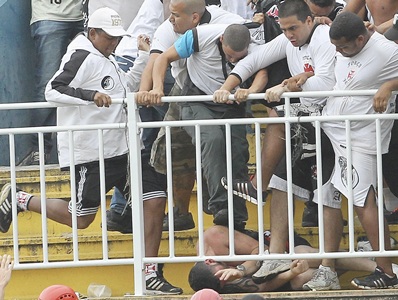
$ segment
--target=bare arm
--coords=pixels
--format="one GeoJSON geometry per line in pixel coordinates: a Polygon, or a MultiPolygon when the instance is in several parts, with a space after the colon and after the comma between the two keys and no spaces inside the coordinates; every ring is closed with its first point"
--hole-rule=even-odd
{"type": "Polygon", "coordinates": [[[10,255],[3,255],[1,260],[0,267],[0,300],[4,299],[5,292],[5,288],[9,282],[11,278],[12,268],[13,270],[14,263],[12,260],[10,255]]]}
{"type": "Polygon", "coordinates": [[[164,95],[164,81],[167,68],[170,63],[179,59],[180,57],[176,50],[174,46],[172,46],[166,51],[157,57],[156,62],[155,60],[152,73],[153,85],[153,89],[149,92],[148,99],[151,105],[161,105],[161,99],[164,95]]]}
{"type": "Polygon", "coordinates": [[[285,80],[280,84],[270,88],[266,90],[265,97],[265,99],[269,102],[279,102],[281,98],[281,95],[285,92],[297,92],[302,90],[301,87],[307,80],[309,78],[313,76],[315,74],[312,72],[304,72],[285,80]]]}
{"type": "Polygon", "coordinates": [[[375,30],[380,33],[383,34],[391,27],[393,26],[393,18],[383,23],[376,26],[375,25],[375,30]]]}
{"type": "Polygon", "coordinates": [[[139,91],[149,91],[152,89],[153,83],[152,78],[152,74],[154,66],[155,61],[160,54],[161,53],[152,53],[149,55],[149,59],[141,77],[141,81],[139,89],[139,91]]]}
{"type": "Polygon", "coordinates": [[[160,54],[161,53],[150,53],[148,61],[141,75],[141,80],[138,93],[136,95],[136,100],[137,104],[141,105],[145,105],[149,104],[148,101],[148,93],[152,88],[153,84],[152,77],[152,73],[155,61],[160,54]]]}
{"type": "Polygon", "coordinates": [[[241,83],[241,81],[237,76],[233,75],[229,75],[224,83],[220,88],[220,89],[216,91],[213,95],[213,101],[217,103],[229,103],[229,104],[233,103],[232,101],[228,101],[228,95],[229,97],[231,91],[241,83]]]}
{"type": "Polygon", "coordinates": [[[304,273],[309,270],[308,263],[304,260],[294,260],[291,265],[291,269],[285,272],[279,274],[271,280],[261,284],[254,283],[251,277],[243,277],[230,282],[226,282],[222,289],[223,293],[233,293],[250,292],[252,293],[257,292],[261,292],[274,291],[278,289],[295,278],[299,275],[304,273]]]}
{"type": "Polygon", "coordinates": [[[392,91],[397,91],[398,89],[398,78],[393,80],[388,81],[381,85],[377,92],[374,96],[373,101],[373,107],[375,111],[380,113],[384,112],[387,108],[387,106],[388,102],[391,97],[392,93],[392,91]]]}
{"type": "Polygon", "coordinates": [[[235,92],[234,97],[235,98],[237,102],[241,102],[246,101],[249,94],[261,92],[264,89],[268,82],[268,73],[266,69],[261,69],[256,75],[250,88],[246,89],[239,89],[235,92]]]}
{"type": "Polygon", "coordinates": [[[366,4],[366,0],[349,0],[343,10],[343,11],[347,11],[352,12],[356,14],[360,14],[359,13],[363,7],[364,8],[366,4]]]}

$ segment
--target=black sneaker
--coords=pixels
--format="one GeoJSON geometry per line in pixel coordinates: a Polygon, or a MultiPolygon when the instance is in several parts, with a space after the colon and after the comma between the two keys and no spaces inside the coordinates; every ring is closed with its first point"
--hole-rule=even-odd
{"type": "Polygon", "coordinates": [[[110,231],[117,231],[125,234],[128,233],[132,233],[132,219],[131,212],[128,207],[123,214],[121,214],[112,209],[106,211],[107,226],[107,230],[110,231]]]}
{"type": "MultiPolygon", "coordinates": [[[[229,223],[228,222],[228,209],[221,209],[214,215],[213,222],[214,224],[228,227],[229,223]]],[[[246,223],[241,221],[237,222],[238,221],[234,222],[234,229],[239,231],[243,231],[245,229],[246,223]]]]}
{"type": "Polygon", "coordinates": [[[398,280],[396,274],[395,276],[395,273],[393,278],[391,278],[386,274],[382,268],[378,267],[376,267],[375,271],[371,274],[370,275],[358,278],[354,278],[351,282],[351,284],[352,284],[358,288],[363,289],[381,289],[394,288],[398,288],[398,280]]]}
{"type": "MultiPolygon", "coordinates": [[[[232,187],[233,191],[233,194],[250,202],[254,204],[258,204],[257,195],[257,191],[252,184],[251,181],[242,180],[238,179],[233,179],[232,187]]],[[[221,183],[225,189],[228,189],[228,186],[227,179],[224,177],[221,178],[221,183]]],[[[262,194],[262,198],[263,204],[264,206],[268,193],[269,192],[263,192],[262,194]]]]}
{"type": "MultiPolygon", "coordinates": [[[[187,230],[195,228],[195,225],[192,214],[189,212],[190,213],[184,215],[179,213],[179,211],[177,207],[173,207],[174,219],[174,230],[177,231],[187,230]]],[[[169,229],[169,218],[167,213],[163,221],[163,231],[168,231],[169,229]]]]}
{"type": "Polygon", "coordinates": [[[150,278],[146,281],[146,293],[144,294],[151,295],[179,295],[183,293],[183,290],[180,288],[172,285],[163,277],[158,276],[150,278]]]}
{"type": "MultiPolygon", "coordinates": [[[[9,229],[12,222],[12,208],[11,189],[11,185],[12,184],[8,183],[3,186],[1,191],[0,194],[0,231],[4,233],[8,232],[9,229]]],[[[18,213],[22,211],[19,207],[17,207],[17,211],[18,213]]],[[[17,187],[16,192],[21,191],[17,187]]]]}

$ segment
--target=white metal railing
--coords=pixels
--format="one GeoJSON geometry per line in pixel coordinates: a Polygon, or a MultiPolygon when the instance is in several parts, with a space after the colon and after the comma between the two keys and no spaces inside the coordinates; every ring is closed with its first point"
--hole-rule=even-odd
{"type": "MultiPolygon", "coordinates": [[[[72,216],[72,230],[73,260],[64,262],[50,262],[48,258],[46,213],[45,212],[45,193],[41,193],[43,248],[44,261],[40,263],[20,263],[19,253],[17,212],[13,209],[13,238],[15,269],[29,269],[110,265],[134,264],[134,274],[143,274],[134,277],[135,295],[142,295],[145,290],[143,263],[159,262],[176,263],[201,261],[207,258],[204,253],[203,240],[204,228],[202,206],[202,188],[200,130],[201,126],[218,125],[226,126],[227,177],[230,181],[232,177],[231,156],[231,139],[230,130],[232,125],[243,124],[254,124],[255,140],[256,165],[261,167],[261,158],[260,125],[265,124],[284,123],[286,130],[286,147],[288,194],[288,212],[289,224],[293,224],[293,203],[292,188],[290,124],[297,122],[314,122],[317,140],[316,146],[318,171],[318,188],[322,185],[320,132],[321,121],[344,121],[348,127],[351,121],[362,120],[372,120],[376,121],[377,145],[377,165],[378,185],[382,187],[382,178],[380,129],[380,119],[398,119],[398,114],[351,115],[321,117],[289,117],[290,113],[287,105],[286,118],[253,118],[235,119],[147,122],[141,122],[138,117],[138,111],[134,101],[134,94],[128,94],[127,99],[113,99],[114,104],[128,103],[128,124],[101,124],[80,126],[59,126],[0,129],[0,135],[9,135],[10,167],[11,181],[14,196],[16,186],[15,145],[15,135],[31,133],[38,133],[40,157],[40,189],[45,192],[44,142],[43,133],[64,131],[69,133],[70,144],[73,148],[73,132],[77,130],[97,130],[99,137],[100,169],[102,173],[101,180],[101,220],[104,225],[102,229],[102,245],[103,259],[91,260],[79,260],[78,237],[75,204],[72,216]],[[166,128],[166,135],[168,206],[173,208],[171,140],[170,127],[194,126],[196,133],[196,151],[198,215],[198,232],[199,252],[198,256],[176,256],[174,246],[175,235],[174,230],[173,214],[169,214],[169,257],[145,258],[144,247],[142,190],[141,179],[141,154],[140,131],[144,128],[166,128]],[[131,182],[130,181],[133,211],[133,258],[109,259],[107,245],[106,212],[102,134],[104,129],[118,129],[123,130],[128,128],[128,136],[131,182]]],[[[349,248],[347,252],[327,253],[324,249],[324,238],[323,209],[322,205],[318,205],[319,221],[319,253],[294,253],[293,226],[289,226],[289,240],[290,248],[288,254],[271,254],[266,256],[267,259],[307,259],[317,257],[322,258],[398,256],[398,251],[384,249],[384,229],[381,225],[383,210],[379,208],[379,220],[380,250],[371,252],[355,252],[354,247],[354,215],[351,194],[348,207],[349,248]]],[[[339,91],[288,93],[283,94],[288,104],[292,97],[321,97],[335,95],[373,95],[376,90],[364,91],[339,91]]],[[[229,255],[216,257],[221,261],[264,260],[264,235],[259,234],[260,255],[235,255],[234,246],[231,246],[229,255]]],[[[17,104],[0,104],[0,110],[53,107],[48,103],[19,103],[17,104]]],[[[183,97],[162,97],[163,102],[209,101],[213,96],[185,96],[183,97]]],[[[233,210],[229,209],[229,233],[230,245],[234,245],[233,224],[233,210]]],[[[264,225],[262,204],[260,202],[257,209],[259,232],[263,231],[264,225]]],[[[382,189],[378,189],[378,207],[383,208],[383,198],[382,189]]],[[[228,202],[229,208],[233,207],[232,190],[228,189],[228,202]]],[[[347,149],[351,148],[350,131],[347,128],[347,149]]],[[[249,99],[263,98],[264,94],[252,94],[249,99]]],[[[261,172],[258,172],[258,190],[261,191],[261,172]]],[[[319,188],[319,202],[322,203],[322,188],[319,188]]],[[[74,168],[71,168],[70,177],[74,178],[74,168]]],[[[74,180],[71,180],[71,191],[74,191],[74,180]]],[[[348,162],[351,163],[351,155],[349,151],[348,162]]],[[[71,153],[71,164],[75,159],[71,153]]],[[[72,200],[76,193],[71,192],[72,200]]],[[[17,205],[13,196],[13,205],[17,205]]],[[[348,168],[349,174],[352,168],[348,168]]]]}

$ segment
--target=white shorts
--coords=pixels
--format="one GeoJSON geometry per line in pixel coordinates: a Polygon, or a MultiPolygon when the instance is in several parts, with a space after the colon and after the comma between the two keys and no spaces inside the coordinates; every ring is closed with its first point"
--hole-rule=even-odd
{"type": "MultiPolygon", "coordinates": [[[[370,188],[377,189],[377,176],[376,155],[361,153],[363,152],[352,151],[352,177],[353,199],[353,205],[360,207],[364,207],[370,188]]],[[[330,207],[337,208],[341,208],[341,197],[336,195],[339,192],[348,198],[349,192],[347,188],[348,186],[347,169],[347,157],[346,148],[332,142],[335,153],[335,167],[332,175],[328,183],[334,186],[335,191],[329,188],[323,193],[323,204],[330,207]]]]}

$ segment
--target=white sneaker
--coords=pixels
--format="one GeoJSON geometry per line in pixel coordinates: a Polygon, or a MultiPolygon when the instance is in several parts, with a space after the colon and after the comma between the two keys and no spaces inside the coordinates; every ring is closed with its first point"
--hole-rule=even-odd
{"type": "Polygon", "coordinates": [[[255,283],[259,284],[264,282],[270,280],[279,274],[288,271],[292,262],[291,260],[264,260],[260,268],[257,272],[252,275],[252,279],[255,283]]]}
{"type": "Polygon", "coordinates": [[[315,272],[311,280],[304,284],[303,286],[303,290],[317,291],[328,290],[332,290],[341,289],[339,282],[339,280],[336,272],[332,271],[329,267],[325,267],[321,265],[318,268],[315,272]]]}

